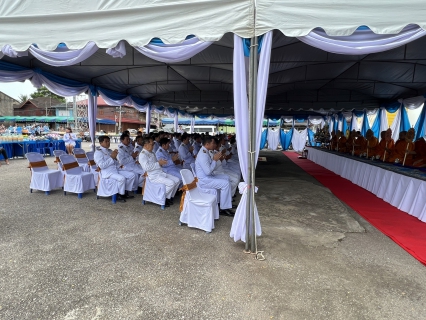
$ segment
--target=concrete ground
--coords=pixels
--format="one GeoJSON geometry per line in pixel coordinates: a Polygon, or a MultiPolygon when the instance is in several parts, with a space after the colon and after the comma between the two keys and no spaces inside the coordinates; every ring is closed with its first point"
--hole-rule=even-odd
{"type": "MultiPolygon", "coordinates": [[[[259,162],[256,176],[259,189],[256,199],[264,234],[258,238],[259,251],[263,249],[266,260],[261,262],[243,253],[244,243],[234,243],[229,236],[232,218],[222,216],[211,234],[178,225],[178,203],[164,211],[155,205],[141,206],[141,195],[127,202],[112,205],[109,199],[96,200],[95,193],[87,192],[80,201],[74,193],[64,197],[60,189],[47,196],[40,192],[29,193],[30,173],[25,159],[13,160],[9,166],[2,164],[0,171],[0,319],[115,319],[422,319],[426,318],[426,269],[401,248],[361,218],[314,179],[305,173],[281,153],[264,151],[261,155],[267,157],[267,162],[259,162]]],[[[47,163],[54,169],[53,158],[47,157],[47,163]]]]}

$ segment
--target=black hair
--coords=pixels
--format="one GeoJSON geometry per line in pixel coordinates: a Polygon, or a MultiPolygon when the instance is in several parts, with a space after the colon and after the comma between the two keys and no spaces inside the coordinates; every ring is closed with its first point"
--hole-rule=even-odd
{"type": "Polygon", "coordinates": [[[184,133],[183,135],[182,133],[181,139],[182,141],[188,138],[189,137],[188,134],[184,133]]]}
{"type": "Polygon", "coordinates": [[[203,146],[209,143],[213,140],[213,137],[208,135],[206,135],[203,140],[203,146]]]}
{"type": "Polygon", "coordinates": [[[160,142],[160,146],[166,145],[166,144],[170,142],[170,139],[166,138],[162,138],[161,140],[160,138],[159,144],[160,142]]]}
{"type": "Polygon", "coordinates": [[[143,139],[143,145],[150,143],[153,139],[151,137],[147,136],[146,135],[143,139]]]}
{"type": "Polygon", "coordinates": [[[105,140],[107,139],[110,140],[110,137],[106,135],[101,135],[103,136],[99,136],[98,141],[99,139],[99,143],[101,143],[105,140]]]}
{"type": "Polygon", "coordinates": [[[124,133],[122,133],[120,137],[120,141],[122,141],[127,137],[129,137],[130,138],[128,134],[124,133]]]}

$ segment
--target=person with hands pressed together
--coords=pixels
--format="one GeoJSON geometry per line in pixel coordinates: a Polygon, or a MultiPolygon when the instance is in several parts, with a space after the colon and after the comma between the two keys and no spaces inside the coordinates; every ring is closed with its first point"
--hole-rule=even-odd
{"type": "Polygon", "coordinates": [[[125,202],[125,199],[129,198],[133,198],[133,196],[129,196],[128,191],[132,191],[135,179],[135,175],[131,172],[126,171],[122,170],[121,166],[117,159],[118,154],[118,150],[116,148],[113,152],[110,148],[110,138],[107,136],[100,136],[99,139],[100,147],[97,148],[94,155],[94,159],[98,167],[101,169],[100,172],[101,177],[105,179],[113,179],[118,182],[119,192],[117,199],[125,202]]]}

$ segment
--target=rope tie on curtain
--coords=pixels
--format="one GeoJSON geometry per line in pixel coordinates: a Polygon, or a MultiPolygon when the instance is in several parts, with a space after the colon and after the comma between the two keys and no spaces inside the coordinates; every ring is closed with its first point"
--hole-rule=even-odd
{"type": "Polygon", "coordinates": [[[180,205],[179,209],[181,213],[183,210],[184,202],[186,194],[186,191],[188,191],[196,188],[197,187],[196,183],[198,182],[198,178],[196,177],[194,177],[194,179],[191,183],[181,186],[183,187],[179,190],[182,191],[183,191],[181,198],[180,205]]]}

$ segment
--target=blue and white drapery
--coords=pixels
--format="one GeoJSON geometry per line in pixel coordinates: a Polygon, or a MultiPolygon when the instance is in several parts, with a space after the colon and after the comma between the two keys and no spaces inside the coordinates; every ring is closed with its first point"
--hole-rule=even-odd
{"type": "MultiPolygon", "coordinates": [[[[243,40],[238,36],[234,34],[233,83],[235,121],[238,143],[238,148],[237,148],[242,175],[245,182],[240,182],[239,189],[242,194],[240,202],[236,210],[231,229],[230,236],[236,241],[246,241],[246,217],[247,195],[247,173],[249,164],[248,159],[249,146],[247,137],[249,137],[249,121],[247,91],[247,80],[246,63],[244,55],[243,40]]],[[[251,130],[255,130],[256,140],[255,147],[255,167],[257,163],[260,145],[264,114],[268,81],[272,40],[272,32],[267,32],[263,38],[262,45],[262,49],[259,58],[259,63],[257,79],[256,120],[256,127],[251,130]]],[[[261,235],[261,226],[256,205],[254,202],[254,214],[256,235],[261,235]]]]}
{"type": "Polygon", "coordinates": [[[146,111],[146,126],[145,131],[148,135],[150,132],[151,116],[151,106],[148,106],[148,107],[146,111]]]}

